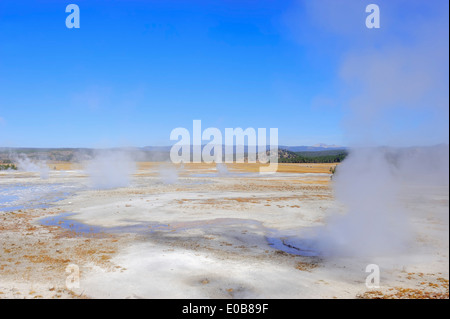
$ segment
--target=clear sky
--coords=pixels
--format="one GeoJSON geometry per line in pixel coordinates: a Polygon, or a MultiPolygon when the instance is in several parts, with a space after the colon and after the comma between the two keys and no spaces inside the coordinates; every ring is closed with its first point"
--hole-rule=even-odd
{"type": "Polygon", "coordinates": [[[0,146],[23,147],[90,147],[171,145],[169,138],[171,130],[177,127],[192,129],[192,120],[201,119],[203,128],[216,127],[223,130],[228,127],[278,128],[280,145],[347,144],[352,142],[354,136],[385,135],[379,142],[384,143],[394,134],[409,136],[408,144],[448,142],[448,106],[428,109],[428,103],[441,104],[448,101],[448,79],[448,31],[448,0],[407,1],[321,0],[312,1],[239,0],[181,1],[107,0],[35,1],[0,0],[0,146]],[[367,29],[365,6],[370,3],[380,4],[381,29],[367,29]],[[76,3],[80,9],[80,29],[66,29],[66,5],[76,3]],[[361,113],[353,105],[358,102],[364,103],[375,98],[382,105],[381,112],[372,113],[373,105],[361,113]],[[441,54],[431,58],[437,65],[428,65],[430,44],[441,54]],[[397,72],[393,70],[384,61],[404,63],[397,72]],[[404,80],[418,75],[423,81],[406,81],[407,90],[402,91],[404,80]],[[365,81],[376,78],[378,70],[388,70],[379,81],[365,81]],[[423,138],[432,127],[438,127],[437,132],[428,138],[423,138]],[[388,90],[397,87],[401,92],[399,98],[388,90]],[[402,59],[401,55],[412,50],[416,55],[402,59]],[[366,74],[359,72],[368,65],[372,66],[366,74]],[[441,88],[433,84],[444,82],[441,88]]]}

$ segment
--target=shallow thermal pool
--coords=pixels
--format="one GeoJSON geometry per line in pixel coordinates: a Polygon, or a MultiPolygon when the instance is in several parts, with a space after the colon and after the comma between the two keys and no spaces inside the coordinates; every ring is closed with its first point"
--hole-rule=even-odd
{"type": "Polygon", "coordinates": [[[0,187],[0,211],[11,211],[23,209],[38,208],[48,207],[49,205],[65,198],[77,190],[77,187],[61,183],[52,184],[46,183],[26,184],[28,183],[14,183],[16,184],[2,185],[0,187]]]}
{"type": "Polygon", "coordinates": [[[230,218],[219,218],[210,220],[206,220],[166,224],[155,222],[141,222],[130,225],[123,226],[107,227],[95,225],[90,225],[71,218],[76,213],[63,213],[56,215],[43,218],[39,220],[40,224],[48,226],[56,226],[69,231],[73,232],[75,236],[85,236],[87,237],[111,233],[129,233],[145,235],[150,235],[156,232],[165,232],[170,233],[177,232],[181,232],[194,229],[205,229],[213,227],[232,227],[236,225],[251,225],[260,229],[266,234],[264,238],[267,244],[276,250],[280,250],[290,254],[304,256],[319,256],[320,252],[314,248],[314,242],[292,236],[288,237],[284,236],[277,230],[264,227],[260,221],[253,220],[230,218]]]}

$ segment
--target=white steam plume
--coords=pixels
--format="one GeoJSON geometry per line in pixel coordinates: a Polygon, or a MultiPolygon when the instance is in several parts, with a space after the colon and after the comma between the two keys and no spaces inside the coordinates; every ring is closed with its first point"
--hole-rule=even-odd
{"type": "Polygon", "coordinates": [[[171,166],[167,165],[162,165],[158,168],[160,180],[165,184],[174,184],[178,182],[178,170],[172,164],[171,166]]]}
{"type": "Polygon", "coordinates": [[[12,158],[13,162],[15,162],[18,168],[18,170],[28,172],[32,172],[39,173],[42,180],[43,179],[48,179],[49,175],[49,168],[45,161],[40,161],[32,160],[29,158],[24,154],[20,154],[18,155],[14,154],[9,156],[12,158]]]}
{"type": "Polygon", "coordinates": [[[219,176],[224,176],[229,174],[229,171],[226,165],[226,164],[218,162],[217,164],[216,162],[216,169],[218,173],[219,176]]]}
{"type": "Polygon", "coordinates": [[[85,169],[89,176],[93,188],[100,189],[107,189],[123,187],[128,187],[130,184],[132,175],[136,169],[135,163],[130,154],[122,150],[96,150],[92,160],[87,162],[85,169]]]}
{"type": "MultiPolygon", "coordinates": [[[[352,147],[349,157],[337,168],[334,184],[337,201],[345,207],[345,215],[331,218],[325,227],[317,230],[317,248],[325,255],[354,256],[371,255],[381,256],[405,252],[411,242],[410,215],[399,195],[404,186],[412,181],[437,185],[448,185],[448,167],[449,163],[448,148],[449,116],[448,67],[448,1],[414,1],[414,7],[403,1],[404,6],[385,1],[379,1],[379,6],[385,14],[381,31],[384,37],[374,38],[374,44],[369,41],[376,30],[369,35],[361,23],[361,34],[353,30],[349,33],[341,28],[338,35],[345,40],[349,36],[354,37],[349,50],[341,65],[340,82],[347,95],[344,102],[347,106],[345,124],[346,136],[352,147]],[[401,13],[404,24],[396,30],[394,25],[402,22],[391,20],[399,17],[401,13]],[[441,144],[434,147],[401,149],[397,147],[427,146],[441,144]],[[426,13],[417,20],[418,7],[426,13]],[[433,166],[426,163],[437,157],[433,166]]],[[[338,9],[327,14],[345,17],[346,13],[338,9]]],[[[342,10],[348,10],[347,5],[341,5],[342,10]]],[[[331,1],[318,1],[325,5],[331,1]]],[[[350,7],[356,2],[346,2],[350,7]]]]}

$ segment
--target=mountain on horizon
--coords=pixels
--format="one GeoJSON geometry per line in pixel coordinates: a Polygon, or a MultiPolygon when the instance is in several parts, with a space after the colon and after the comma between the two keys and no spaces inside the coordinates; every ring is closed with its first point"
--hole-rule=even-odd
{"type": "Polygon", "coordinates": [[[330,148],[343,148],[343,146],[337,145],[334,144],[330,145],[323,143],[320,143],[312,145],[312,147],[330,148]]]}
{"type": "MultiPolygon", "coordinates": [[[[304,146],[287,146],[279,145],[278,148],[294,152],[311,151],[333,150],[338,149],[347,149],[347,147],[333,144],[334,145],[328,145],[323,143],[319,143],[311,146],[302,145],[304,146]]],[[[146,151],[170,151],[170,150],[172,146],[144,146],[146,147],[142,147],[139,149],[146,151]]],[[[247,145],[245,145],[245,149],[247,149],[247,145]]],[[[203,144],[202,146],[206,145],[207,144],[203,144]]]]}
{"type": "Polygon", "coordinates": [[[329,145],[321,143],[310,146],[279,146],[279,149],[282,149],[293,152],[311,152],[320,151],[331,150],[346,149],[348,148],[344,146],[334,145],[329,145]]]}

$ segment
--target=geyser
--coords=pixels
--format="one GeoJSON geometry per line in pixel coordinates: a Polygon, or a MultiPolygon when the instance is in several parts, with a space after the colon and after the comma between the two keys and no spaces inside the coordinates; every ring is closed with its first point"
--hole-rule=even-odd
{"type": "Polygon", "coordinates": [[[93,159],[88,162],[85,169],[89,176],[93,188],[100,189],[109,189],[113,188],[126,187],[130,185],[132,175],[136,169],[135,163],[131,156],[127,152],[120,150],[100,150],[95,152],[93,159]]]}

